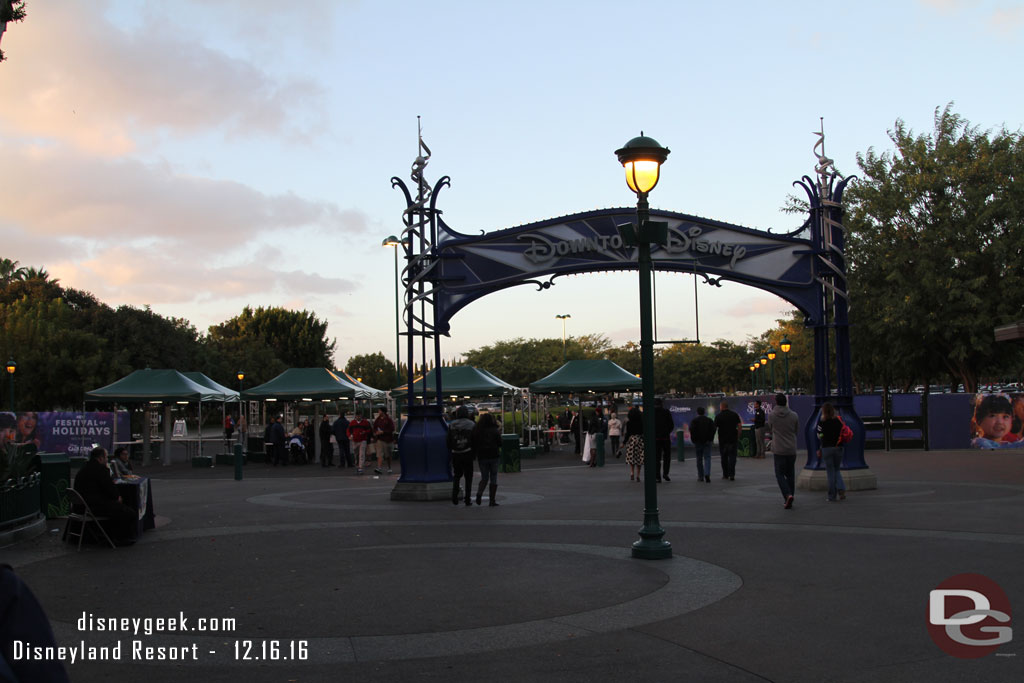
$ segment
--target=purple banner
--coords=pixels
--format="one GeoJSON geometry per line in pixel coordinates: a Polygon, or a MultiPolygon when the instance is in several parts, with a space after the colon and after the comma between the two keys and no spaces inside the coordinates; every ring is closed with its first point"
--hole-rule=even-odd
{"type": "Polygon", "coordinates": [[[16,414],[9,412],[0,412],[0,444],[12,443],[34,443],[40,452],[53,453],[65,453],[69,455],[87,455],[94,445],[100,445],[112,453],[116,431],[117,441],[127,441],[131,439],[129,414],[125,411],[113,412],[20,412],[16,414]]]}

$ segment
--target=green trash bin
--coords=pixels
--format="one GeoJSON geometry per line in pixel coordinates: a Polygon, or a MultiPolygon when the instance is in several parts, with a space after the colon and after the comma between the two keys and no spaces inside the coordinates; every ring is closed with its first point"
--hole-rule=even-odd
{"type": "Polygon", "coordinates": [[[753,457],[756,453],[756,444],[754,428],[752,424],[750,425],[743,425],[737,448],[737,457],[753,457]]]}
{"type": "Polygon", "coordinates": [[[501,448],[500,471],[503,473],[521,472],[519,435],[515,434],[503,434],[501,440],[501,448]]]}
{"type": "Polygon", "coordinates": [[[685,431],[681,429],[676,430],[676,434],[677,459],[680,463],[685,461],[685,431]]]}
{"type": "Polygon", "coordinates": [[[66,453],[45,453],[38,453],[41,478],[40,497],[40,511],[49,519],[65,516],[70,512],[70,502],[66,492],[71,486],[70,460],[66,453]]]}

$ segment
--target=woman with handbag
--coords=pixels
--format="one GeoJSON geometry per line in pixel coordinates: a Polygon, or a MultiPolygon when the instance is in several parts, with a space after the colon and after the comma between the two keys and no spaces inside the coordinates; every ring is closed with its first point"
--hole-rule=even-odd
{"type": "Polygon", "coordinates": [[[821,416],[817,428],[820,448],[817,452],[818,458],[824,460],[826,468],[828,484],[828,502],[834,502],[845,499],[844,484],[840,469],[844,451],[839,442],[841,433],[844,425],[841,419],[837,414],[834,407],[829,401],[822,405],[821,416]]]}

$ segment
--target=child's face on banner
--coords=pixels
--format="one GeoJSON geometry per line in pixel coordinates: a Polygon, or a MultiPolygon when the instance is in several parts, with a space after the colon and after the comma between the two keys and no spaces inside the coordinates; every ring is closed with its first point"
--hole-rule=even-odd
{"type": "Polygon", "coordinates": [[[1012,423],[1012,416],[1008,413],[989,413],[979,422],[979,426],[982,431],[984,438],[990,439],[996,441],[1000,440],[1010,431],[1012,423]]]}

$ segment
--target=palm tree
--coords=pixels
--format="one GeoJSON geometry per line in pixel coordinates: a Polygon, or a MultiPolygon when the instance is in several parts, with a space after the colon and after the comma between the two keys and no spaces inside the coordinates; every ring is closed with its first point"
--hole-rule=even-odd
{"type": "Polygon", "coordinates": [[[18,261],[14,261],[4,258],[0,260],[0,284],[7,286],[13,282],[25,279],[26,268],[20,266],[18,261]]]}
{"type": "Polygon", "coordinates": [[[59,283],[59,279],[51,278],[49,273],[43,268],[28,267],[20,269],[22,272],[20,279],[25,280],[30,280],[37,279],[55,284],[59,283]]]}

